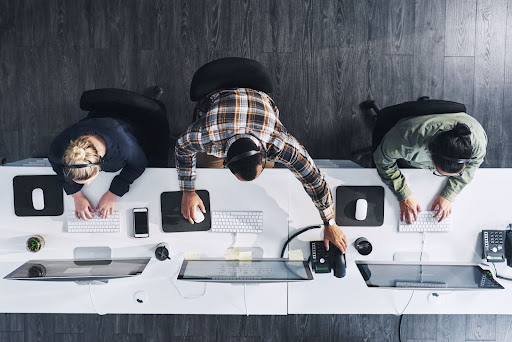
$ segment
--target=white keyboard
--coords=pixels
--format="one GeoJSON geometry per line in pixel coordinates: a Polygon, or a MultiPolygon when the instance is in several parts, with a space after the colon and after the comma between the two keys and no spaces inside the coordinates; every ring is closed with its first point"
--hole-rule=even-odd
{"type": "Polygon", "coordinates": [[[74,233],[105,233],[120,232],[120,227],[119,212],[115,211],[110,215],[106,218],[97,217],[97,213],[93,213],[93,218],[87,221],[81,219],[77,219],[74,212],[68,212],[67,223],[67,232],[74,233]]]}
{"type": "Polygon", "coordinates": [[[249,233],[262,233],[263,229],[263,211],[212,211],[211,216],[212,223],[211,232],[249,233]]]}
{"type": "Polygon", "coordinates": [[[435,211],[423,211],[418,213],[418,220],[413,222],[412,224],[408,224],[404,221],[399,221],[399,232],[447,232],[451,230],[451,217],[449,216],[442,221],[443,222],[438,222],[439,218],[434,218],[435,211]]]}

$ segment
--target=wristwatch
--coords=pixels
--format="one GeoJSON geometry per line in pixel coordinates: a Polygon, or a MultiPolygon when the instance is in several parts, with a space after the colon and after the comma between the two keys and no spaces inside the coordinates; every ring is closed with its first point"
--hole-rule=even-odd
{"type": "Polygon", "coordinates": [[[331,226],[336,224],[335,220],[336,219],[332,218],[328,221],[324,221],[324,225],[327,226],[331,226]]]}

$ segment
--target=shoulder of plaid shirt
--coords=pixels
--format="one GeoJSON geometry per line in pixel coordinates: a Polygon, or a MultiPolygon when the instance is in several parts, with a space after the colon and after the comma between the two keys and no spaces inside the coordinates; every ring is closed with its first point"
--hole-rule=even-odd
{"type": "Polygon", "coordinates": [[[285,165],[296,177],[300,181],[317,208],[324,223],[328,222],[334,218],[334,212],[332,194],[323,176],[306,150],[286,129],[279,120],[279,110],[271,98],[263,92],[245,88],[220,90],[211,94],[198,103],[199,115],[200,119],[195,122],[180,136],[175,146],[176,163],[181,191],[195,191],[196,165],[196,152],[203,152],[221,158],[225,158],[227,153],[226,145],[234,140],[237,135],[251,135],[258,139],[266,149],[268,159],[285,165]]]}

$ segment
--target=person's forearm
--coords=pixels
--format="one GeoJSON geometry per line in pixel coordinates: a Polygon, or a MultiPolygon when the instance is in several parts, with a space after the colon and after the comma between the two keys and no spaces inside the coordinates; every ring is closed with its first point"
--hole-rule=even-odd
{"type": "Polygon", "coordinates": [[[411,192],[404,177],[399,168],[397,164],[395,159],[387,158],[381,150],[381,144],[378,148],[374,154],[374,162],[376,166],[377,171],[381,179],[388,187],[393,193],[396,197],[398,201],[402,201],[411,195],[411,192]]]}
{"type": "Polygon", "coordinates": [[[461,177],[450,177],[447,182],[445,186],[439,195],[453,202],[458,194],[459,194],[466,185],[470,183],[473,178],[475,173],[479,166],[479,165],[474,166],[467,166],[461,177]]]}

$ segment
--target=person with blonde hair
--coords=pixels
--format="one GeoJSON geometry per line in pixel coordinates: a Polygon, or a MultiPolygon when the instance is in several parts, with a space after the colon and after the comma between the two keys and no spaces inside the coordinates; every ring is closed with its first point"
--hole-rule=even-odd
{"type": "Polygon", "coordinates": [[[86,220],[91,219],[96,211],[98,216],[105,218],[114,212],[116,198],[121,197],[129,191],[130,186],[144,171],[147,166],[166,167],[169,150],[169,128],[164,105],[156,99],[119,89],[98,89],[84,92],[80,104],[81,108],[90,111],[86,118],[69,127],[57,136],[51,144],[48,158],[65,192],[73,197],[75,204],[75,217],[86,220]],[[81,191],[83,186],[91,183],[101,171],[116,172],[120,170],[119,174],[114,177],[108,190],[101,198],[94,208],[81,191]]]}

